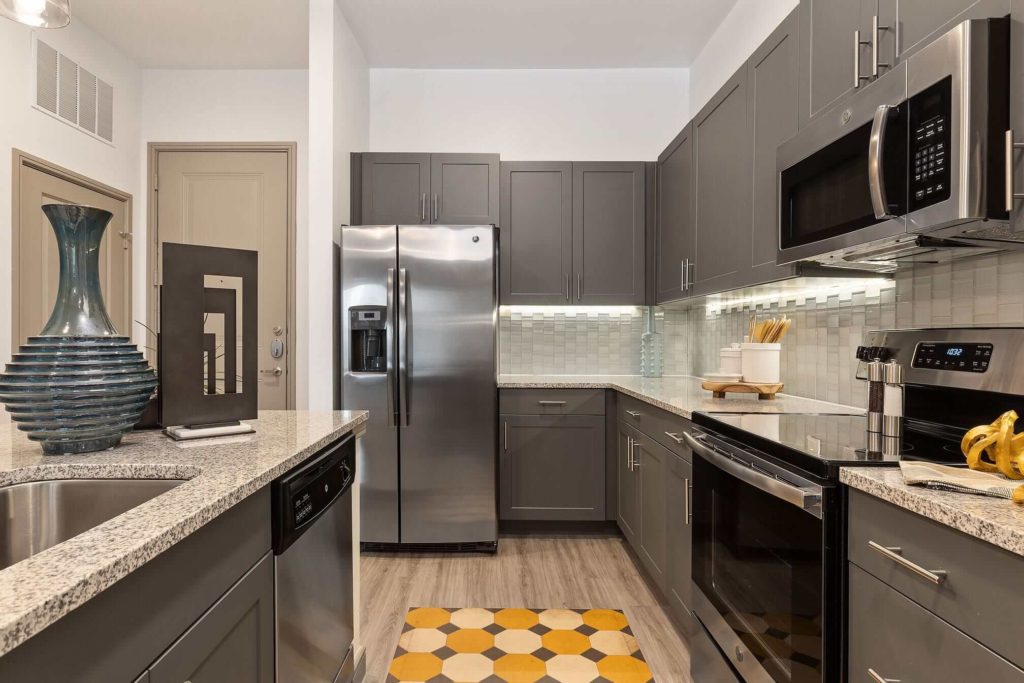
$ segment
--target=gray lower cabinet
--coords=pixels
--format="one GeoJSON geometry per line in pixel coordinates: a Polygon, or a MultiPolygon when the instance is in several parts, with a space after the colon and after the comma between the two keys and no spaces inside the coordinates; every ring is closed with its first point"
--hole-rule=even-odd
{"type": "Polygon", "coordinates": [[[500,462],[500,517],[504,520],[582,521],[600,521],[605,519],[605,424],[603,415],[502,415],[503,441],[500,462]]]}
{"type": "MultiPolygon", "coordinates": [[[[851,563],[849,579],[850,603],[849,626],[849,663],[847,681],[984,681],[988,683],[1024,683],[1024,672],[1006,660],[857,566],[851,563]]],[[[1014,618],[1011,614],[995,614],[994,618],[1012,622],[1014,618]]]]}
{"type": "Polygon", "coordinates": [[[657,205],[656,250],[655,256],[656,274],[655,303],[660,304],[687,297],[690,290],[691,265],[694,260],[694,249],[696,224],[693,213],[692,192],[693,188],[692,177],[693,149],[692,144],[691,125],[687,125],[660,155],[657,164],[657,205]]]}
{"type": "Polygon", "coordinates": [[[646,222],[645,165],[641,162],[587,162],[573,164],[573,262],[575,303],[586,305],[645,305],[645,246],[646,222]]]}
{"type": "Polygon", "coordinates": [[[153,664],[149,671],[151,683],[179,683],[184,680],[193,683],[270,683],[275,679],[274,634],[274,571],[272,554],[268,554],[254,567],[153,664]]]}
{"type": "Polygon", "coordinates": [[[664,590],[667,564],[667,480],[672,454],[662,446],[645,435],[640,435],[633,444],[633,461],[634,473],[638,473],[639,485],[639,522],[640,526],[639,541],[639,555],[658,587],[664,590]]]}
{"type": "Polygon", "coordinates": [[[743,66],[701,110],[692,123],[694,158],[693,172],[696,231],[695,260],[693,276],[695,295],[732,288],[742,281],[749,266],[750,222],[751,218],[750,187],[750,147],[747,134],[747,71],[743,66]]]}
{"type": "Polygon", "coordinates": [[[570,303],[572,270],[572,195],[573,175],[571,162],[517,162],[501,162],[501,225],[500,238],[501,246],[500,299],[502,304],[557,305],[570,303]]]}
{"type": "Polygon", "coordinates": [[[441,154],[363,153],[355,155],[360,174],[353,173],[352,195],[360,197],[351,219],[354,224],[499,224],[499,158],[497,154],[441,154]]]}
{"type": "Polygon", "coordinates": [[[669,472],[666,477],[667,533],[667,557],[666,591],[671,609],[682,623],[686,623],[691,603],[692,553],[692,462],[673,454],[670,461],[669,472]]]}
{"type": "Polygon", "coordinates": [[[619,528],[634,547],[639,543],[640,521],[640,485],[639,478],[633,466],[633,440],[638,433],[632,428],[620,420],[618,424],[617,465],[617,520],[619,528]]]}

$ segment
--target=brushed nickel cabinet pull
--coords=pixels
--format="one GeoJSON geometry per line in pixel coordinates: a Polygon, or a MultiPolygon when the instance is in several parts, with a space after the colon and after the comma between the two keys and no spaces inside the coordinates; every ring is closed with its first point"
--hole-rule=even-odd
{"type": "Polygon", "coordinates": [[[638,411],[626,410],[625,412],[632,417],[637,418],[641,417],[641,413],[638,411]]]}
{"type": "Polygon", "coordinates": [[[1005,207],[1007,212],[1012,212],[1014,207],[1014,200],[1024,198],[1024,193],[1015,192],[1014,187],[1014,151],[1024,147],[1024,143],[1018,143],[1014,141],[1014,131],[1011,129],[1006,131],[1005,136],[1005,207]]]}
{"type": "Polygon", "coordinates": [[[690,500],[690,490],[691,486],[689,478],[684,478],[685,486],[684,511],[685,523],[688,527],[691,521],[690,500]]]}
{"type": "Polygon", "coordinates": [[[874,683],[900,683],[900,679],[891,679],[885,678],[879,674],[874,670],[874,669],[870,668],[866,671],[874,683]]]}
{"type": "Polygon", "coordinates": [[[684,439],[676,433],[666,431],[664,434],[674,440],[678,444],[684,443],[684,439]]]}
{"type": "Polygon", "coordinates": [[[939,585],[945,581],[947,577],[947,572],[943,570],[928,570],[902,556],[902,549],[899,547],[889,547],[883,546],[873,541],[869,541],[868,545],[873,549],[897,564],[909,570],[936,585],[939,585]]]}
{"type": "Polygon", "coordinates": [[[870,45],[870,41],[863,41],[861,38],[861,32],[858,28],[854,33],[854,62],[853,66],[854,80],[853,86],[855,89],[859,88],[862,81],[870,80],[870,77],[862,76],[860,72],[860,51],[862,46],[870,45]]]}
{"type": "Polygon", "coordinates": [[[571,301],[570,286],[570,275],[566,272],[565,279],[565,297],[567,301],[571,301]]]}
{"type": "Polygon", "coordinates": [[[504,449],[507,453],[508,447],[508,426],[507,421],[504,421],[503,426],[503,435],[504,449]]]}
{"type": "Polygon", "coordinates": [[[427,219],[426,208],[426,193],[421,193],[421,220],[425,223],[427,219]]]}
{"type": "Polygon", "coordinates": [[[567,402],[563,400],[538,400],[538,404],[545,406],[561,406],[566,405],[567,402]]]}
{"type": "Polygon", "coordinates": [[[872,77],[877,78],[880,72],[880,67],[889,68],[889,63],[879,63],[879,32],[889,30],[890,26],[880,25],[878,14],[872,16],[872,36],[871,40],[872,52],[872,77]]]}
{"type": "Polygon", "coordinates": [[[577,273],[577,301],[581,301],[582,284],[582,280],[581,273],[577,273]]]}
{"type": "Polygon", "coordinates": [[[633,456],[632,451],[633,441],[632,437],[627,436],[627,470],[632,472],[633,468],[632,458],[633,456]]]}

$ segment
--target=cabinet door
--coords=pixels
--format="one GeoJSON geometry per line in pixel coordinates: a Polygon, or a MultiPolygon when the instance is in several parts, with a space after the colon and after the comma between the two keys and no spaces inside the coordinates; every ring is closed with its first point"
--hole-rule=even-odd
{"type": "Polygon", "coordinates": [[[361,222],[366,225],[411,224],[429,223],[430,163],[430,154],[371,153],[362,154],[362,171],[361,222]]]}
{"type": "Polygon", "coordinates": [[[696,226],[696,240],[694,273],[695,293],[700,294],[724,290],[742,283],[749,266],[751,213],[750,208],[750,149],[747,120],[746,68],[735,74],[700,112],[693,122],[694,168],[694,195],[696,226]]]}
{"type": "Polygon", "coordinates": [[[521,416],[503,415],[503,447],[501,452],[500,497],[501,518],[508,520],[583,521],[599,521],[605,518],[605,473],[604,418],[600,416],[521,416]]]}
{"type": "Polygon", "coordinates": [[[497,225],[499,221],[499,156],[495,154],[432,154],[430,180],[431,194],[431,222],[436,224],[463,225],[497,225]]]}
{"type": "Polygon", "coordinates": [[[776,151],[779,145],[797,133],[799,120],[798,41],[798,10],[794,10],[753,54],[747,64],[748,125],[752,159],[752,196],[750,228],[751,269],[746,284],[756,284],[786,277],[794,273],[793,266],[776,266],[779,239],[778,218],[778,174],[776,168],[776,151]]]}
{"type": "Polygon", "coordinates": [[[672,454],[670,470],[666,480],[667,490],[667,548],[668,557],[666,583],[666,588],[671,608],[681,622],[685,623],[689,612],[692,569],[692,542],[691,511],[692,463],[681,457],[672,454]]]}
{"type": "Polygon", "coordinates": [[[502,304],[556,305],[569,303],[572,262],[572,164],[568,162],[501,162],[501,231],[501,279],[500,300],[502,304]]]}
{"type": "Polygon", "coordinates": [[[586,305],[644,305],[645,221],[645,169],[643,163],[622,162],[573,163],[573,240],[574,302],[586,305]]]}
{"type": "MultiPolygon", "coordinates": [[[[861,74],[867,77],[870,67],[870,45],[856,45],[855,32],[860,29],[862,41],[869,41],[870,15],[865,26],[862,4],[874,0],[801,0],[799,7],[801,30],[801,58],[800,62],[802,90],[801,124],[821,113],[834,103],[855,90],[854,79],[855,59],[859,60],[861,74]]],[[[867,81],[859,81],[858,87],[867,81]]]]}
{"type": "Polygon", "coordinates": [[[693,214],[692,191],[692,152],[691,125],[688,124],[659,157],[657,175],[657,205],[656,304],[683,298],[688,293],[689,264],[693,259],[695,223],[693,214]]]}
{"type": "Polygon", "coordinates": [[[274,586],[273,555],[268,553],[150,667],[150,683],[180,683],[187,680],[193,683],[271,683],[274,679],[274,586]]]}
{"type": "Polygon", "coordinates": [[[634,444],[634,472],[639,473],[640,489],[640,557],[660,588],[664,590],[667,561],[667,524],[666,485],[670,458],[674,457],[668,450],[642,433],[634,444]]]}
{"type": "Polygon", "coordinates": [[[617,519],[620,530],[635,548],[639,541],[639,481],[633,466],[632,442],[636,433],[626,425],[620,422],[618,428],[617,465],[617,519]]]}
{"type": "MultiPolygon", "coordinates": [[[[899,59],[903,60],[915,51],[958,23],[968,19],[1004,16],[1010,12],[1010,0],[897,0],[878,0],[878,8],[883,24],[887,15],[895,15],[898,6],[898,37],[899,59]]],[[[883,46],[885,39],[891,37],[892,31],[886,31],[882,33],[883,46]]]]}

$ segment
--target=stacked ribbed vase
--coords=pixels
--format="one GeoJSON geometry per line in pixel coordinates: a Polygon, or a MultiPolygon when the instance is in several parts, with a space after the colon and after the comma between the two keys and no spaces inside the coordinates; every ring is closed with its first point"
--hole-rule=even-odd
{"type": "Polygon", "coordinates": [[[99,260],[101,239],[112,214],[104,210],[85,206],[52,204],[42,207],[56,234],[60,260],[60,277],[56,304],[49,320],[39,336],[30,337],[14,355],[0,379],[0,398],[21,430],[27,432],[30,439],[41,442],[45,454],[83,453],[107,449],[117,445],[139,420],[158,382],[154,372],[130,338],[118,334],[106,311],[100,287],[99,260]]]}

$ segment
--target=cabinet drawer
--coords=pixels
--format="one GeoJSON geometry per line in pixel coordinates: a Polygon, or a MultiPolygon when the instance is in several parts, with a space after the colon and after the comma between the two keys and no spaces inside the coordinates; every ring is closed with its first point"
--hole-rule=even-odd
{"type": "Polygon", "coordinates": [[[604,389],[502,389],[499,398],[501,414],[518,415],[605,415],[604,389]]]}
{"type": "Polygon", "coordinates": [[[690,431],[691,423],[684,418],[672,414],[630,396],[618,393],[618,420],[632,426],[689,462],[692,458],[690,450],[682,440],[682,433],[690,431]]]}
{"type": "MultiPolygon", "coordinates": [[[[1024,651],[1019,647],[1024,638],[1024,626],[1016,617],[1024,608],[1024,596],[1020,592],[1020,577],[1024,571],[1024,559],[994,546],[856,490],[850,490],[849,506],[848,556],[852,562],[959,629],[1020,666],[1024,666],[1024,651]],[[897,555],[917,567],[938,573],[942,580],[938,583],[920,574],[885,552],[885,548],[899,548],[897,555]]],[[[857,603],[856,597],[851,593],[851,602],[857,603]]]]}
{"type": "MultiPolygon", "coordinates": [[[[891,680],[896,681],[984,681],[988,683],[1024,683],[1024,673],[1005,659],[913,602],[855,565],[850,564],[849,666],[847,681],[891,680]]],[[[1012,622],[1012,613],[1008,610],[989,615],[1007,624],[1012,622]]]]}

